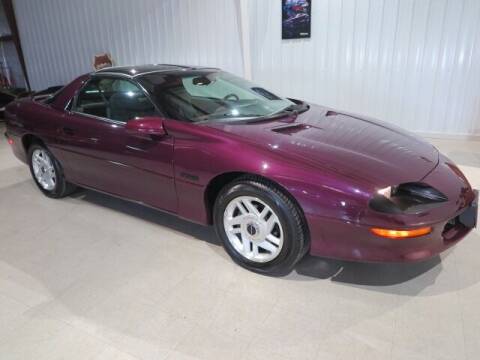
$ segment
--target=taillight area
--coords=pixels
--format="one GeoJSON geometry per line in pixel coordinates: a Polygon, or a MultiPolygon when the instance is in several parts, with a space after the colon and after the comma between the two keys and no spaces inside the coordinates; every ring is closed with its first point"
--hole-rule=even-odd
{"type": "Polygon", "coordinates": [[[432,227],[424,227],[420,228],[406,230],[396,230],[392,229],[372,228],[370,229],[372,233],[378,236],[395,240],[399,240],[418,237],[430,234],[432,231],[432,227]]]}
{"type": "Polygon", "coordinates": [[[14,140],[13,139],[9,137],[7,132],[5,132],[4,135],[7,140],[7,141],[9,145],[13,145],[14,144],[14,140]]]}

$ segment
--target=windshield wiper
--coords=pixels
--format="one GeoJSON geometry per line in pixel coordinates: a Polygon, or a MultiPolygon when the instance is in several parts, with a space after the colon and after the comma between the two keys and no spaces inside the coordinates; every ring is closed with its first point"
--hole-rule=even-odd
{"type": "Polygon", "coordinates": [[[244,114],[234,115],[230,113],[226,113],[222,114],[221,113],[217,114],[214,114],[207,116],[198,121],[222,120],[231,119],[247,119],[254,118],[262,116],[263,115],[257,114],[244,114]]]}
{"type": "Polygon", "coordinates": [[[197,122],[203,122],[223,120],[227,120],[244,121],[253,122],[269,120],[290,116],[294,115],[295,119],[299,114],[309,110],[310,106],[304,103],[299,104],[292,104],[285,108],[268,115],[254,114],[244,114],[234,115],[230,113],[223,113],[213,114],[206,116],[200,120],[197,120],[197,122]]]}
{"type": "Polygon", "coordinates": [[[310,106],[304,103],[300,104],[293,104],[285,108],[271,114],[257,117],[257,118],[252,119],[251,123],[252,122],[271,120],[273,119],[280,118],[293,115],[295,120],[298,115],[299,114],[309,110],[310,106]]]}
{"type": "Polygon", "coordinates": [[[309,110],[310,106],[305,103],[301,103],[299,104],[293,104],[279,111],[280,112],[285,112],[290,113],[295,112],[299,114],[309,110]]]}

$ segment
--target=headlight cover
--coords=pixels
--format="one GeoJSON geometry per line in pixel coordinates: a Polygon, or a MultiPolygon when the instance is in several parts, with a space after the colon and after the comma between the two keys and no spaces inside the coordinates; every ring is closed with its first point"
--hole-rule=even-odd
{"type": "Polygon", "coordinates": [[[427,184],[419,182],[411,182],[385,188],[378,190],[376,195],[373,196],[369,202],[369,207],[374,210],[382,213],[397,214],[403,213],[408,214],[416,214],[421,213],[439,205],[449,199],[441,192],[427,184]]]}

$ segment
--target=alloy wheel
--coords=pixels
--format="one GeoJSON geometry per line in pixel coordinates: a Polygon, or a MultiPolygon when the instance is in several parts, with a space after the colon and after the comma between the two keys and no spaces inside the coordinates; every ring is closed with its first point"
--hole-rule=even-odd
{"type": "Polygon", "coordinates": [[[32,154],[32,163],[33,171],[35,178],[42,188],[47,191],[51,191],[55,189],[57,179],[55,169],[52,160],[46,151],[41,149],[35,149],[32,154]]]}
{"type": "Polygon", "coordinates": [[[231,200],[225,209],[224,214],[224,228],[230,243],[239,254],[251,261],[259,263],[264,263],[274,260],[280,253],[282,249],[284,240],[284,233],[279,218],[273,209],[263,201],[256,197],[248,196],[240,196],[231,200]]]}

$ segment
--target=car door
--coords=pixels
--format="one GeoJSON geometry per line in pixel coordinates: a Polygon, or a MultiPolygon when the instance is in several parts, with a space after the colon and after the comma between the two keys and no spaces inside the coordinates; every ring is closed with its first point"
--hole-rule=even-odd
{"type": "Polygon", "coordinates": [[[166,136],[159,139],[137,138],[126,133],[125,126],[129,120],[140,117],[158,115],[156,108],[140,87],[131,80],[114,76],[100,76],[96,75],[89,80],[72,101],[67,111],[66,120],[58,129],[58,141],[63,150],[63,157],[68,162],[69,178],[75,183],[172,212],[176,212],[177,208],[173,169],[173,138],[166,136]]]}

